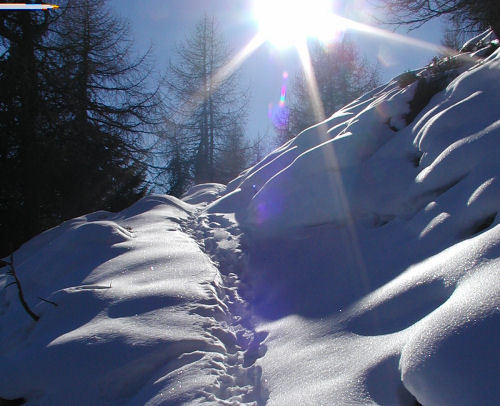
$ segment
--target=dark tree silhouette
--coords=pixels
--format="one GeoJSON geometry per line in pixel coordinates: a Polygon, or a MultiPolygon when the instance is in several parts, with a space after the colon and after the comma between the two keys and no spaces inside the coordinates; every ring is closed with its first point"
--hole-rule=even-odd
{"type": "Polygon", "coordinates": [[[42,44],[52,18],[48,13],[34,13],[18,11],[0,13],[0,30],[1,46],[0,69],[0,170],[2,177],[0,184],[0,226],[1,232],[0,255],[6,255],[10,246],[16,246],[27,236],[32,236],[43,229],[44,223],[42,211],[45,204],[45,191],[44,180],[51,172],[49,168],[39,166],[47,154],[48,145],[52,140],[44,138],[40,131],[42,119],[47,110],[43,100],[41,72],[43,68],[41,60],[42,44]]]}
{"type": "Polygon", "coordinates": [[[0,222],[1,226],[0,255],[8,254],[8,246],[15,248],[32,236],[69,218],[99,209],[118,210],[129,205],[145,193],[145,152],[141,142],[143,133],[153,132],[159,103],[155,92],[146,89],[149,73],[146,55],[135,60],[131,56],[131,47],[126,24],[111,14],[103,0],[67,0],[57,12],[18,11],[2,12],[0,16],[0,154],[2,177],[0,203],[0,222]]]}
{"type": "Polygon", "coordinates": [[[464,44],[467,40],[471,38],[471,34],[462,29],[456,22],[450,21],[448,25],[444,28],[443,36],[441,42],[444,46],[450,49],[458,51],[464,44]]]}
{"type": "Polygon", "coordinates": [[[221,143],[216,152],[219,157],[220,164],[216,166],[216,180],[222,183],[226,183],[233,179],[237,175],[246,168],[249,162],[249,158],[252,148],[248,142],[245,139],[243,128],[239,124],[235,123],[232,130],[228,131],[225,135],[221,143]]]}
{"type": "Polygon", "coordinates": [[[144,161],[146,153],[142,143],[144,134],[153,132],[158,120],[159,97],[155,90],[146,90],[147,80],[151,73],[148,63],[148,52],[135,60],[131,55],[132,45],[127,24],[113,15],[107,7],[104,0],[68,0],[62,17],[54,28],[51,43],[52,59],[56,69],[52,70],[50,83],[52,91],[61,97],[62,105],[60,111],[66,140],[80,146],[79,150],[70,147],[68,152],[72,158],[66,160],[67,171],[77,178],[70,182],[62,178],[60,185],[66,197],[61,203],[66,219],[86,211],[101,208],[117,210],[130,204],[144,193],[143,185],[146,168],[144,161]],[[86,192],[83,196],[75,190],[84,187],[86,192]]]}

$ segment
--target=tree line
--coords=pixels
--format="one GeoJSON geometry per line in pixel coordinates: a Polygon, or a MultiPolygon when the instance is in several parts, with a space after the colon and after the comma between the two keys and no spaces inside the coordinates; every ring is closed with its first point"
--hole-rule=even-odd
{"type": "Polygon", "coordinates": [[[113,13],[104,0],[64,0],[58,12],[9,11],[0,13],[0,169],[3,178],[0,184],[0,256],[4,256],[33,236],[65,220],[96,210],[120,211],[153,189],[179,196],[192,184],[206,182],[227,182],[247,167],[256,148],[244,139],[248,93],[239,87],[237,73],[218,79],[217,74],[230,59],[231,50],[227,48],[214,18],[205,16],[181,45],[166,72],[163,76],[154,75],[150,49],[141,55],[135,55],[127,23],[113,13]]]}
{"type": "Polygon", "coordinates": [[[157,90],[147,90],[142,85],[149,73],[147,66],[148,54],[133,59],[127,25],[115,17],[105,6],[103,0],[68,0],[60,13],[15,11],[1,12],[0,17],[0,169],[2,175],[0,199],[0,218],[2,233],[0,244],[0,255],[4,255],[32,236],[69,218],[100,209],[118,210],[136,200],[146,192],[144,180],[147,168],[144,162],[145,152],[141,140],[141,135],[152,130],[155,118],[157,90]]]}
{"type": "MultiPolygon", "coordinates": [[[[178,47],[164,75],[156,76],[153,72],[151,52],[135,55],[127,23],[112,13],[104,0],[62,0],[59,12],[4,11],[0,13],[0,220],[0,256],[4,256],[33,236],[67,219],[97,210],[119,211],[153,189],[179,196],[192,184],[206,182],[227,182],[248,166],[263,157],[262,138],[250,143],[244,133],[249,96],[248,90],[241,87],[237,71],[229,75],[219,75],[232,54],[215,19],[206,15],[178,47]]],[[[311,45],[311,58],[325,112],[329,114],[377,84],[377,71],[360,58],[353,43],[347,39],[326,48],[311,45]]],[[[453,19],[455,25],[478,29],[490,24],[498,34],[498,8],[495,1],[420,2],[416,0],[383,0],[393,11],[401,23],[417,24],[435,16],[437,10],[453,19]],[[403,10],[416,10],[409,14],[403,10]]],[[[277,128],[278,144],[295,135],[315,121],[304,76],[300,76],[294,81],[292,102],[283,125],[277,128]]]]}

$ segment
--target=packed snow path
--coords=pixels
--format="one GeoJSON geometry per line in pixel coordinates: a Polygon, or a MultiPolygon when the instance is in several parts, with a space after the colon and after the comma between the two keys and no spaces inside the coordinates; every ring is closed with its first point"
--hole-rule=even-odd
{"type": "Polygon", "coordinates": [[[205,390],[206,399],[222,405],[239,405],[249,403],[259,405],[265,404],[268,394],[262,379],[262,371],[260,366],[255,365],[256,360],[265,354],[265,346],[262,341],[267,337],[267,332],[255,332],[249,306],[240,295],[241,284],[239,273],[245,261],[240,245],[241,233],[233,216],[226,214],[195,214],[183,223],[183,229],[196,240],[201,250],[208,255],[219,272],[221,280],[213,281],[217,303],[213,305],[202,305],[197,307],[196,312],[209,318],[205,326],[206,331],[224,344],[226,352],[222,354],[220,361],[217,365],[220,369],[220,374],[215,383],[205,390]]]}

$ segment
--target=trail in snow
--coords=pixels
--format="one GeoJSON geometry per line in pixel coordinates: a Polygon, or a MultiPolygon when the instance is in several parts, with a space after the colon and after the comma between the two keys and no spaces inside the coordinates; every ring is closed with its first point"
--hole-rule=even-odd
{"type": "Polygon", "coordinates": [[[255,330],[249,305],[242,297],[241,291],[245,289],[239,276],[245,265],[245,259],[241,247],[240,237],[242,233],[232,214],[203,214],[197,213],[182,222],[182,229],[197,242],[201,250],[207,254],[220,274],[220,282],[214,282],[213,286],[216,292],[217,304],[198,304],[192,311],[208,319],[204,327],[207,334],[220,341],[227,350],[227,354],[221,354],[213,365],[218,374],[216,381],[205,389],[202,394],[207,400],[223,405],[250,404],[265,405],[269,395],[262,377],[262,368],[255,362],[267,352],[264,341],[269,333],[255,330]]]}
{"type": "MultiPolygon", "coordinates": [[[[156,195],[146,197],[121,213],[98,212],[68,221],[32,240],[16,253],[16,269],[25,289],[27,300],[41,318],[36,324],[23,312],[13,288],[0,291],[0,371],[5,378],[0,381],[0,398],[9,399],[23,398],[29,404],[48,406],[71,404],[105,406],[119,404],[148,406],[199,404],[222,405],[264,405],[269,394],[261,381],[261,368],[256,361],[265,353],[265,333],[255,332],[246,303],[241,299],[238,273],[244,262],[240,247],[239,231],[231,217],[200,214],[203,205],[192,205],[172,197],[156,195]],[[39,296],[58,303],[58,308],[35,298],[39,296]]],[[[0,277],[0,287],[7,281],[0,277]]]]}

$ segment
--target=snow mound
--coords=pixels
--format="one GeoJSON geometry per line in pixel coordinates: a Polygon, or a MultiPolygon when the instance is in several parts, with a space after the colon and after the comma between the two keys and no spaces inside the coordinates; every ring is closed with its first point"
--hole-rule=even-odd
{"type": "Polygon", "coordinates": [[[245,174],[228,185],[229,194],[211,204],[208,210],[215,212],[238,212],[240,221],[257,233],[270,235],[288,230],[329,223],[346,224],[354,220],[367,219],[379,222],[389,218],[412,216],[436,196],[472,172],[481,172],[486,182],[490,163],[491,175],[495,175],[497,157],[495,145],[498,141],[498,111],[494,108],[500,89],[498,78],[500,63],[497,51],[486,60],[471,67],[446,86],[445,90],[436,94],[409,126],[405,121],[419,85],[429,73],[421,72],[421,79],[402,88],[396,80],[366,95],[347,106],[324,122],[308,129],[271,154],[245,174]],[[471,114],[476,116],[464,126],[463,117],[471,114]]]}
{"type": "Polygon", "coordinates": [[[202,184],[193,186],[183,195],[182,200],[187,203],[192,204],[205,203],[209,203],[215,200],[225,191],[226,187],[225,185],[213,183],[206,184],[202,184]]]}
{"type": "Polygon", "coordinates": [[[398,79],[361,97],[322,123],[309,128],[229,184],[226,195],[207,206],[208,213],[234,212],[246,233],[250,264],[244,278],[253,287],[252,305],[263,329],[269,332],[268,351],[262,362],[264,377],[269,383],[271,404],[338,404],[367,403],[413,405],[416,399],[424,405],[463,404],[497,404],[500,396],[496,383],[500,363],[498,357],[500,290],[499,276],[500,204],[498,144],[500,135],[500,50],[488,47],[444,61],[416,72],[414,82],[402,85],[398,79]],[[475,58],[490,52],[486,59],[475,58]]]}

